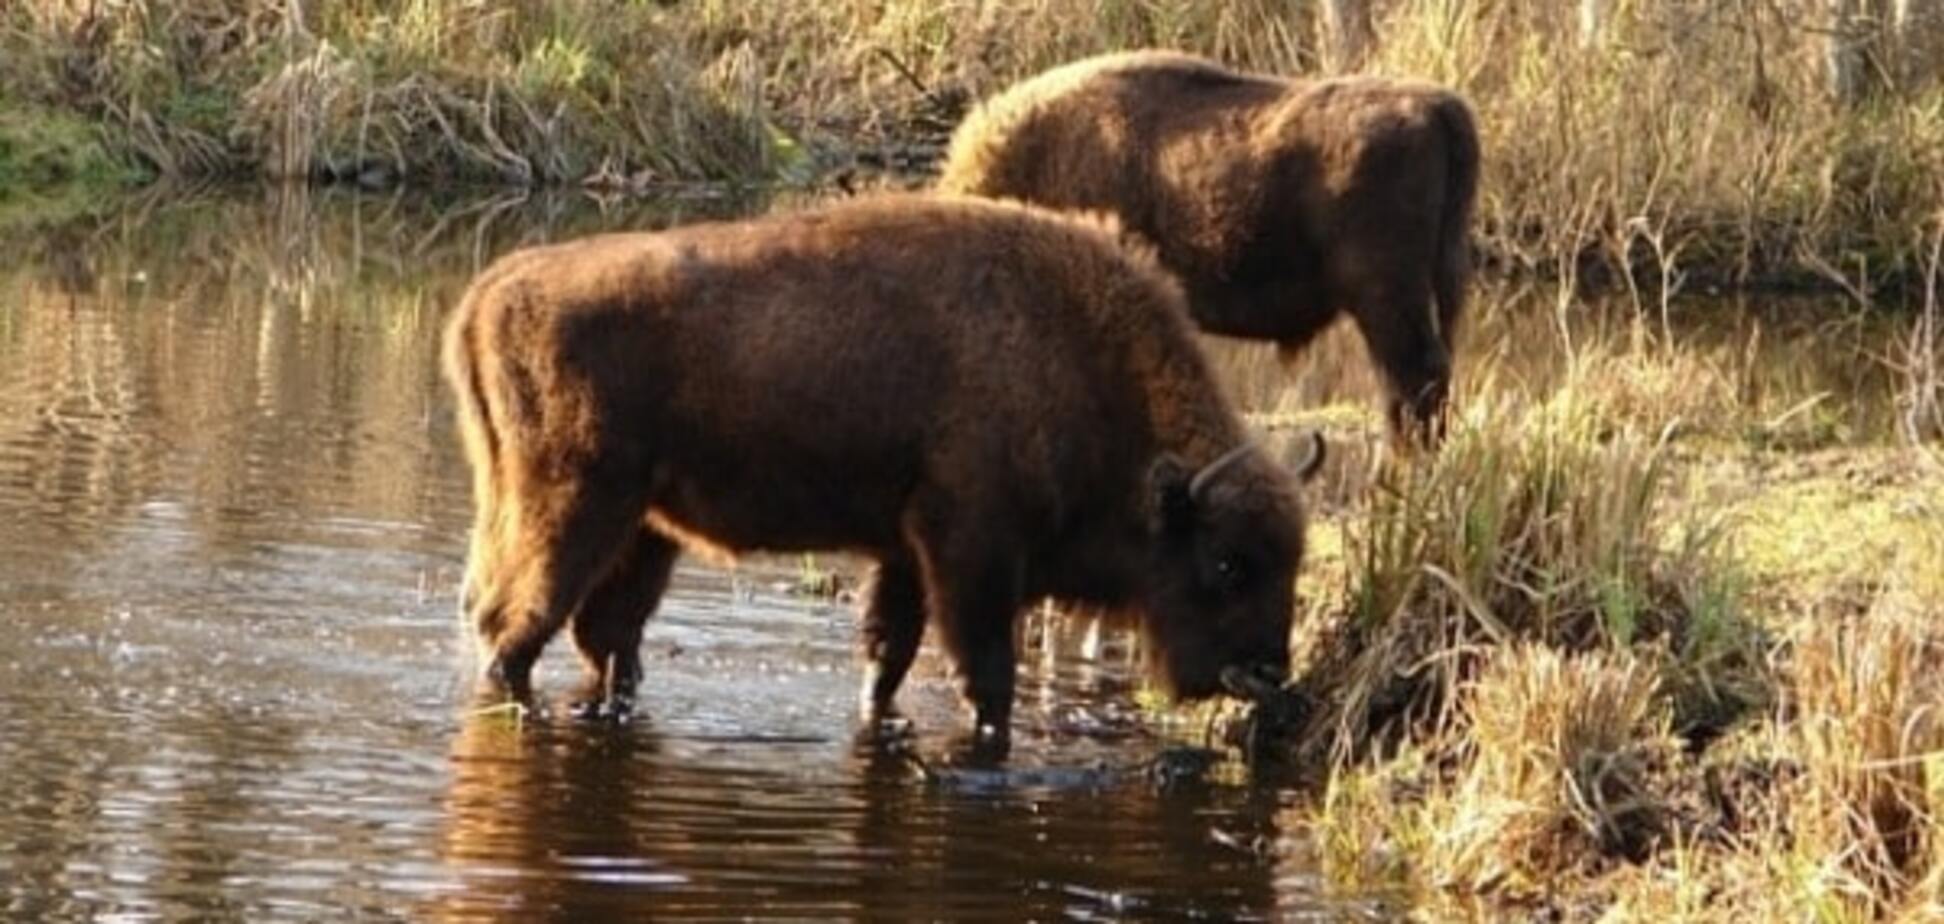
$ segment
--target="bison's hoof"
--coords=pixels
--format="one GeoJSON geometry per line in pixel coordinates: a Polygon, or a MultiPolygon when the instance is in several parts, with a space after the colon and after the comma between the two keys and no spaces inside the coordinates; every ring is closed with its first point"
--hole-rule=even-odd
{"type": "Polygon", "coordinates": [[[907,718],[895,715],[883,715],[873,718],[867,718],[859,727],[856,740],[858,746],[883,751],[895,751],[909,746],[916,737],[914,723],[907,718]]]}
{"type": "Polygon", "coordinates": [[[482,672],[482,683],[490,689],[516,701],[528,702],[532,699],[531,662],[518,662],[502,657],[495,657],[482,672]]]}
{"type": "Polygon", "coordinates": [[[963,743],[962,752],[963,761],[972,766],[989,766],[1003,762],[1009,756],[1011,744],[1009,723],[1004,724],[988,721],[976,722],[970,734],[963,743]]]}
{"type": "Polygon", "coordinates": [[[574,702],[570,706],[570,714],[578,721],[615,724],[624,724],[631,719],[633,712],[633,703],[631,697],[616,696],[574,702]]]}
{"type": "Polygon", "coordinates": [[[981,724],[965,744],[961,763],[971,767],[992,766],[1003,763],[1010,754],[1011,741],[1009,732],[1001,727],[981,724]]]}
{"type": "Polygon", "coordinates": [[[882,712],[873,717],[867,724],[867,728],[880,737],[898,739],[909,738],[914,732],[915,725],[910,719],[892,712],[882,712]]]}

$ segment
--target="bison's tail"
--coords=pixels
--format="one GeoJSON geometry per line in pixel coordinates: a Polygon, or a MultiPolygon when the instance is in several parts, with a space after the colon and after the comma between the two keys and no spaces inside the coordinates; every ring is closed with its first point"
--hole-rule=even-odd
{"type": "Polygon", "coordinates": [[[1440,223],[1438,253],[1434,261],[1432,284],[1442,330],[1448,343],[1454,340],[1461,322],[1471,269],[1469,233],[1478,185],[1481,153],[1474,117],[1469,106],[1456,94],[1446,94],[1435,104],[1434,113],[1444,132],[1447,163],[1446,185],[1440,223]]]}
{"type": "Polygon", "coordinates": [[[443,334],[442,370],[456,400],[457,423],[474,482],[475,519],[461,594],[461,616],[465,616],[476,605],[484,589],[480,586],[489,563],[484,560],[491,545],[500,441],[492,418],[480,368],[479,317],[477,305],[480,286],[475,285],[456,309],[443,334]]]}

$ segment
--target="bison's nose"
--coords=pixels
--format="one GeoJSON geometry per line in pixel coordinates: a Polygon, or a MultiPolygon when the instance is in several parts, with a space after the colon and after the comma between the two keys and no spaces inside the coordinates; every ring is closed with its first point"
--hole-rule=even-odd
{"type": "Polygon", "coordinates": [[[1221,671],[1221,684],[1226,691],[1242,699],[1260,702],[1275,699],[1282,692],[1287,670],[1282,666],[1259,662],[1251,665],[1233,665],[1221,671]]]}

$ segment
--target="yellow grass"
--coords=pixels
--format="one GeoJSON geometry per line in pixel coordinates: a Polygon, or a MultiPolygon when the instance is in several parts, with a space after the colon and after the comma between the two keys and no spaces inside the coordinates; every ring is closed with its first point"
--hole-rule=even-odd
{"type": "Polygon", "coordinates": [[[1426,916],[1491,919],[1544,913],[1585,920],[1937,920],[1944,907],[1944,481],[1931,445],[1819,437],[1806,450],[1777,417],[1793,401],[1750,401],[1750,357],[1665,345],[1648,333],[1579,344],[1556,379],[1518,375],[1488,343],[1472,364],[1451,441],[1437,456],[1386,467],[1324,503],[1342,505],[1324,529],[1340,532],[1306,572],[1306,679],[1315,714],[1289,737],[1290,757],[1328,782],[1310,827],[1329,879],[1350,892],[1402,887],[1426,916]]]}
{"type": "MultiPolygon", "coordinates": [[[[287,4],[24,1],[0,8],[0,98],[86,118],[117,153],[162,174],[247,174],[369,182],[478,180],[506,183],[589,183],[622,189],[682,179],[807,180],[855,165],[925,169],[967,103],[1053,65],[1104,51],[1145,46],[1183,47],[1247,68],[1294,75],[1320,73],[1326,58],[1308,5],[1268,0],[838,0],[826,3],[614,3],[325,0],[287,4]]],[[[1824,83],[1824,6],[1804,0],[1771,3],[1617,2],[1599,41],[1581,42],[1566,4],[1390,0],[1377,3],[1377,42],[1359,69],[1442,80],[1466,92],[1479,110],[1486,154],[1479,237],[1494,262],[1579,280],[1589,273],[1656,292],[1705,282],[1788,281],[1841,285],[1869,298],[1876,286],[1917,280],[1927,241],[1922,229],[1944,206],[1944,91],[1934,77],[1913,77],[1857,103],[1833,100],[1824,83]]]]}

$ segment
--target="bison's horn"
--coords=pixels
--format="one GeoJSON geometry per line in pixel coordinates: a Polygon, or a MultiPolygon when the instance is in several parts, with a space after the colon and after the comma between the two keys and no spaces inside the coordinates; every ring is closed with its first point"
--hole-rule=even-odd
{"type": "Polygon", "coordinates": [[[1199,500],[1204,489],[1224,470],[1249,453],[1254,447],[1246,443],[1229,451],[1201,469],[1194,475],[1189,484],[1188,491],[1190,497],[1199,500]]]}
{"type": "Polygon", "coordinates": [[[1310,430],[1307,435],[1300,456],[1293,460],[1292,467],[1299,480],[1307,482],[1318,472],[1326,454],[1326,442],[1319,430],[1310,430]]]}

